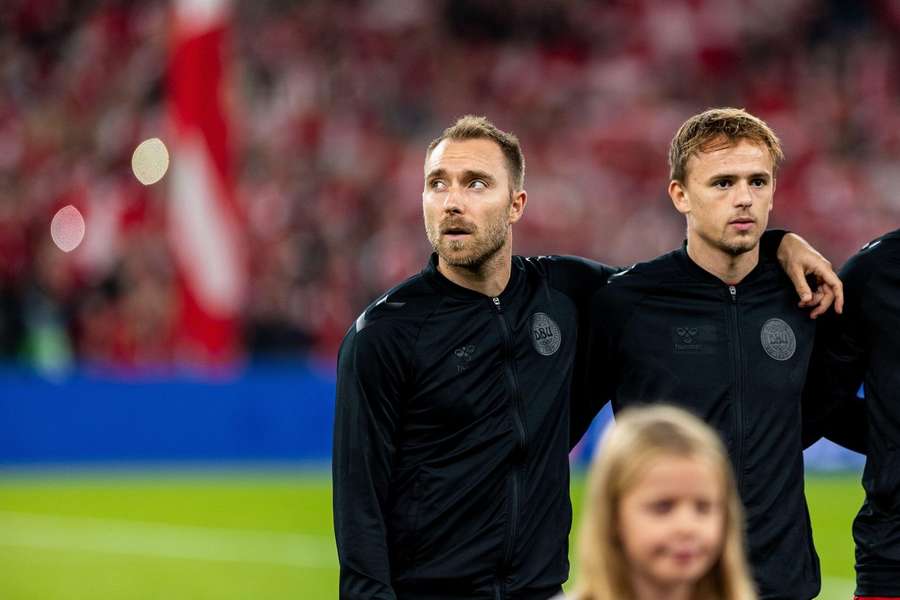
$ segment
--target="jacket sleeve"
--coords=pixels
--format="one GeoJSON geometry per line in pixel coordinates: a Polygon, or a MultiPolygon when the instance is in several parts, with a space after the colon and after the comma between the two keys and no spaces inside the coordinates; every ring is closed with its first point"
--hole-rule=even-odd
{"type": "Polygon", "coordinates": [[[340,566],[340,599],[394,600],[396,596],[392,588],[386,523],[392,467],[403,385],[403,370],[402,356],[393,335],[386,335],[389,329],[378,323],[368,325],[364,331],[356,331],[364,321],[364,316],[345,338],[338,357],[333,457],[333,501],[334,523],[340,566]]]}
{"type": "Polygon", "coordinates": [[[548,256],[539,258],[549,273],[549,279],[552,286],[566,294],[575,302],[579,315],[579,321],[582,322],[582,318],[587,316],[589,305],[594,294],[604,287],[609,277],[625,269],[611,266],[584,258],[572,256],[548,256]]]}
{"type": "Polygon", "coordinates": [[[578,443],[587,431],[595,417],[611,398],[614,388],[614,379],[616,372],[612,338],[609,326],[610,312],[603,300],[604,291],[597,291],[589,305],[589,312],[586,324],[580,333],[579,351],[576,357],[570,415],[570,449],[578,443]]]}
{"type": "Polygon", "coordinates": [[[764,259],[775,261],[777,262],[777,255],[778,249],[784,237],[790,231],[777,229],[766,229],[763,233],[760,239],[760,253],[764,259]]]}
{"type": "Polygon", "coordinates": [[[606,285],[611,276],[625,269],[611,266],[579,257],[565,256],[541,257],[549,273],[551,285],[566,294],[574,303],[577,313],[577,345],[570,398],[569,445],[570,450],[580,441],[594,418],[606,402],[607,397],[605,350],[599,339],[595,342],[594,326],[600,326],[600,319],[593,306],[594,298],[606,285]]]}
{"type": "Polygon", "coordinates": [[[804,449],[823,436],[849,449],[862,453],[866,453],[868,422],[865,403],[856,396],[863,381],[868,362],[868,343],[866,339],[861,307],[865,291],[864,269],[858,268],[859,262],[852,259],[840,274],[845,286],[845,306],[843,315],[828,313],[820,318],[803,397],[803,429],[802,436],[804,449]]]}

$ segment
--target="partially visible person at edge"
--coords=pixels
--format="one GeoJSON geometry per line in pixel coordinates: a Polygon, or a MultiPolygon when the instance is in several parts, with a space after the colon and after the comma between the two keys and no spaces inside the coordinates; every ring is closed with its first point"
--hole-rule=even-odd
{"type": "MultiPolygon", "coordinates": [[[[559,592],[568,575],[567,542],[571,521],[568,461],[570,399],[584,397],[586,391],[572,385],[581,327],[585,324],[589,298],[617,270],[582,258],[512,256],[512,225],[522,217],[526,204],[523,156],[516,137],[497,129],[484,118],[466,116],[430,144],[426,152],[423,209],[426,233],[435,251],[422,271],[378,298],[351,326],[339,352],[333,456],[334,523],[340,564],[340,598],[497,598],[546,599],[559,592]]],[[[782,255],[805,303],[820,301],[816,311],[822,312],[836,297],[842,301],[840,282],[826,261],[797,236],[769,232],[770,253],[782,255]],[[819,291],[813,297],[803,276],[806,271],[819,278],[819,291]]]]}
{"type": "Polygon", "coordinates": [[[866,498],[854,521],[853,533],[856,549],[856,598],[863,600],[871,598],[900,599],[900,300],[900,228],[868,243],[840,269],[846,292],[846,307],[842,315],[830,315],[820,323],[810,369],[806,403],[824,403],[830,409],[817,431],[836,441],[868,454],[862,478],[866,498]],[[856,397],[861,384],[865,392],[864,404],[856,397]],[[858,418],[862,406],[864,419],[858,418]]]}
{"type": "Polygon", "coordinates": [[[573,405],[573,439],[579,438],[598,409],[611,399],[614,410],[654,401],[673,403],[694,413],[720,433],[730,456],[746,513],[749,559],[761,599],[807,600],[819,594],[820,575],[804,493],[801,401],[816,325],[795,301],[793,286],[775,260],[759,247],[773,205],[777,167],[783,156],[778,138],[765,122],[741,109],[719,107],[690,117],[677,131],[668,150],[671,175],[668,191],[675,208],[686,217],[687,240],[680,248],[615,275],[595,294],[591,307],[592,321],[587,386],[595,395],[592,403],[573,405]]]}
{"type": "Polygon", "coordinates": [[[624,410],[607,431],[592,464],[588,481],[578,542],[576,589],[569,600],[657,600],[756,600],[756,596],[745,557],[743,513],[729,460],[719,436],[697,418],[676,407],[656,406],[624,410]]]}

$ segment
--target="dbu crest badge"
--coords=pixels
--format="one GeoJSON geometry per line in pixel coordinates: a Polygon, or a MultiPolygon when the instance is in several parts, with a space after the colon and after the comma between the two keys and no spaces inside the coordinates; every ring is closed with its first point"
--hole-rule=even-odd
{"type": "Polygon", "coordinates": [[[561,332],[557,324],[545,313],[538,312],[533,315],[531,321],[531,329],[533,345],[538,353],[544,356],[549,356],[557,352],[561,344],[561,332]]]}
{"type": "Polygon", "coordinates": [[[779,361],[784,361],[789,359],[794,355],[796,348],[796,337],[790,326],[783,320],[777,318],[773,318],[766,321],[762,326],[760,336],[762,345],[766,353],[772,358],[779,361]]]}

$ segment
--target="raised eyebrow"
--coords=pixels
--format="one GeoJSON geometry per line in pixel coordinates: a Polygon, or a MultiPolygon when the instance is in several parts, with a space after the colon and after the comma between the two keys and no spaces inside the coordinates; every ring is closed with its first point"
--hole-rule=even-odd
{"type": "Polygon", "coordinates": [[[464,180],[468,182],[473,180],[480,179],[492,184],[496,181],[494,177],[487,173],[482,171],[474,170],[469,170],[464,172],[464,180]]]}
{"type": "MultiPolygon", "coordinates": [[[[467,170],[462,173],[462,181],[469,182],[480,178],[490,184],[494,184],[496,180],[493,176],[486,172],[478,170],[467,170]]],[[[431,181],[438,178],[447,178],[448,174],[446,170],[442,168],[438,168],[428,173],[425,178],[426,181],[431,181]]]]}
{"type": "Polygon", "coordinates": [[[427,182],[437,178],[441,178],[446,177],[446,172],[444,168],[439,168],[427,173],[425,178],[427,182]]]}

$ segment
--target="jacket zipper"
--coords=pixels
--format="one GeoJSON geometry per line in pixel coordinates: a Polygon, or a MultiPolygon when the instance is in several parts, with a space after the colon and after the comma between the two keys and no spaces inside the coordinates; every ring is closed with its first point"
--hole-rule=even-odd
{"type": "Polygon", "coordinates": [[[733,341],[733,354],[735,373],[735,405],[736,419],[735,440],[736,444],[735,471],[739,492],[743,493],[743,413],[743,384],[742,347],[740,325],[740,316],[737,303],[737,293],[736,286],[729,284],[728,289],[731,300],[732,325],[734,330],[733,341]]]}
{"type": "MultiPolygon", "coordinates": [[[[496,309],[502,332],[507,355],[505,370],[512,394],[512,416],[518,439],[519,456],[524,458],[526,447],[527,435],[522,416],[519,386],[515,366],[515,360],[509,329],[506,322],[499,297],[493,297],[492,301],[496,309]]],[[[510,484],[511,508],[508,534],[506,540],[503,559],[501,566],[501,574],[508,572],[511,566],[515,538],[517,537],[518,519],[520,510],[519,506],[520,480],[521,475],[519,465],[515,464],[510,475],[510,484]]],[[[505,597],[505,585],[498,581],[502,587],[501,597],[505,597]]]]}

